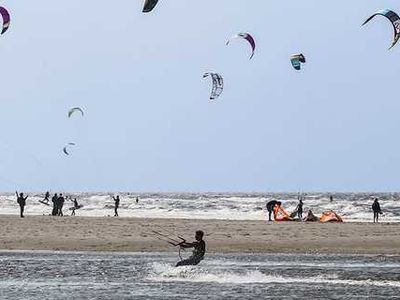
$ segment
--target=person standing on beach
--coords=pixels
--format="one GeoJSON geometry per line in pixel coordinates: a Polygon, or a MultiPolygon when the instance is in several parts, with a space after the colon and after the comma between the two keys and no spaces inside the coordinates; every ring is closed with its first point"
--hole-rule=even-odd
{"type": "Polygon", "coordinates": [[[374,223],[377,222],[378,222],[379,214],[383,214],[382,213],[379,202],[378,203],[378,198],[375,198],[375,199],[372,205],[372,208],[374,216],[374,223]]]}
{"type": "Polygon", "coordinates": [[[120,199],[118,194],[115,199],[115,197],[113,197],[114,202],[115,200],[114,212],[115,212],[114,216],[117,217],[118,217],[118,210],[120,202],[120,199]]]}
{"type": "Polygon", "coordinates": [[[299,217],[300,221],[304,220],[303,219],[302,217],[303,211],[303,203],[302,199],[300,199],[296,209],[298,217],[299,217]]]}
{"type": "Polygon", "coordinates": [[[52,216],[56,216],[58,211],[57,205],[58,199],[58,195],[56,192],[52,198],[53,207],[52,212],[52,216]]]}
{"type": "Polygon", "coordinates": [[[281,202],[280,201],[272,200],[273,201],[269,201],[266,205],[266,206],[268,213],[269,221],[272,221],[271,216],[274,209],[276,205],[281,205],[281,202]]]}
{"type": "Polygon", "coordinates": [[[60,196],[58,198],[57,202],[58,216],[63,216],[63,214],[62,210],[65,200],[62,194],[60,194],[60,196]]]}
{"type": "Polygon", "coordinates": [[[182,260],[176,264],[176,267],[181,266],[196,265],[200,263],[200,261],[204,259],[204,257],[206,250],[206,244],[204,240],[203,241],[204,232],[200,230],[196,231],[195,236],[196,241],[195,241],[191,243],[183,242],[179,244],[180,247],[184,249],[189,248],[194,248],[192,254],[188,259],[182,260]]]}
{"type": "Polygon", "coordinates": [[[28,197],[27,195],[25,198],[23,193],[20,193],[19,196],[17,191],[16,190],[17,202],[19,204],[20,208],[20,217],[23,218],[24,218],[23,212],[24,214],[24,208],[26,204],[26,200],[28,197]]]}
{"type": "Polygon", "coordinates": [[[78,209],[79,209],[79,205],[76,198],[73,200],[74,205],[72,209],[72,211],[71,216],[75,216],[75,210],[78,209]]]}

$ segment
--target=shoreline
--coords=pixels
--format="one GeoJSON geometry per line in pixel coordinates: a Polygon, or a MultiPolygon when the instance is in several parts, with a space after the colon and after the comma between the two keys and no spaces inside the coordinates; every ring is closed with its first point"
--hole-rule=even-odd
{"type": "Polygon", "coordinates": [[[209,253],[278,253],[319,254],[400,255],[400,223],[330,223],[326,224],[316,223],[287,222],[243,221],[230,220],[182,219],[121,218],[107,217],[79,217],[26,216],[23,220],[17,216],[0,215],[0,250],[45,251],[91,251],[134,252],[173,252],[177,250],[164,241],[158,240],[151,230],[161,231],[164,229],[179,233],[189,241],[193,239],[194,232],[199,229],[205,231],[205,239],[209,253]]]}

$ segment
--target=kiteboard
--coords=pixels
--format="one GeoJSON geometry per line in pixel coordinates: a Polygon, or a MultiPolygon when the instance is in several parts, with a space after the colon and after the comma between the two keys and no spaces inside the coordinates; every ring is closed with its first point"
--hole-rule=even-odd
{"type": "Polygon", "coordinates": [[[70,207],[69,210],[74,210],[79,209],[83,207],[83,205],[79,205],[76,207],[70,207]]]}
{"type": "Polygon", "coordinates": [[[50,204],[47,202],[43,200],[41,200],[37,201],[45,205],[49,206],[50,204]]]}

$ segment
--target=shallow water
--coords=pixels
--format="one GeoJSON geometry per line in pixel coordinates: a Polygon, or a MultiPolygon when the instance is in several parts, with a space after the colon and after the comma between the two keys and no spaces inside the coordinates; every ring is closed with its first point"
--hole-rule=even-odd
{"type": "Polygon", "coordinates": [[[149,299],[242,299],[398,299],[400,291],[400,257],[368,256],[304,255],[271,254],[267,255],[232,254],[228,255],[209,255],[199,266],[175,268],[173,266],[177,259],[177,253],[106,253],[0,252],[0,299],[149,299]]]}
{"type": "MultiPolygon", "coordinates": [[[[128,193],[122,193],[119,214],[122,217],[160,218],[220,219],[241,220],[266,220],[265,203],[273,199],[281,200],[285,209],[290,213],[296,208],[298,193],[292,193],[160,193],[144,193],[140,194],[128,193]],[[139,204],[135,202],[136,195],[140,197],[139,204]]],[[[372,218],[371,204],[374,196],[379,197],[382,209],[384,213],[381,217],[381,221],[388,222],[400,222],[400,193],[333,193],[334,201],[330,202],[329,197],[332,193],[305,193],[304,209],[305,213],[311,208],[315,215],[320,216],[324,211],[333,209],[347,221],[371,222],[372,218]]],[[[66,194],[76,199],[85,206],[76,212],[76,216],[108,216],[114,214],[113,208],[114,202],[108,193],[80,193],[66,194]]],[[[25,215],[46,215],[51,213],[52,208],[38,202],[44,197],[40,194],[30,194],[25,211],[25,215]]],[[[19,209],[14,194],[0,194],[0,214],[18,214],[19,209]]],[[[64,212],[70,215],[68,208],[72,206],[72,201],[66,201],[64,212]]]]}

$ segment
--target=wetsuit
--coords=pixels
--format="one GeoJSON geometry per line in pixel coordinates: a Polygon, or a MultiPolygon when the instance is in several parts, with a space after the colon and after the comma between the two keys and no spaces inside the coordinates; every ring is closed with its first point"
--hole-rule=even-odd
{"type": "Polygon", "coordinates": [[[58,203],[57,207],[58,209],[58,216],[63,216],[63,214],[62,210],[65,200],[63,196],[60,196],[57,201],[58,203]]]}
{"type": "Polygon", "coordinates": [[[202,241],[196,241],[195,242],[182,245],[183,248],[191,248],[193,247],[194,249],[191,256],[187,259],[181,261],[176,264],[176,266],[180,266],[195,265],[199,264],[202,259],[203,261],[206,250],[206,245],[203,239],[202,241]]]}
{"type": "Polygon", "coordinates": [[[269,201],[266,205],[266,209],[267,207],[268,213],[269,221],[272,221],[271,218],[272,213],[276,204],[278,204],[278,201],[274,200],[271,201],[269,201]]]}
{"type": "Polygon", "coordinates": [[[113,216],[118,216],[118,209],[120,202],[120,200],[118,196],[117,198],[113,198],[115,202],[115,208],[114,206],[115,215],[113,216]]]}
{"type": "Polygon", "coordinates": [[[53,205],[52,214],[54,216],[58,215],[57,214],[57,210],[58,210],[57,208],[58,196],[56,193],[52,198],[53,205]]]}
{"type": "Polygon", "coordinates": [[[374,223],[379,221],[378,220],[379,214],[383,213],[381,211],[381,210],[379,202],[376,199],[372,205],[372,209],[374,214],[374,223]]]}
{"type": "Polygon", "coordinates": [[[302,221],[303,207],[303,203],[304,202],[300,201],[297,207],[297,213],[300,220],[301,221],[302,221]]]}
{"type": "Polygon", "coordinates": [[[72,210],[71,216],[75,216],[75,210],[79,208],[79,207],[78,203],[76,199],[74,199],[73,203],[74,201],[74,206],[72,210]]]}
{"type": "Polygon", "coordinates": [[[20,207],[20,217],[23,218],[24,218],[23,214],[24,212],[24,208],[26,204],[26,201],[27,197],[23,198],[25,197],[19,196],[17,199],[17,201],[20,207]]]}

